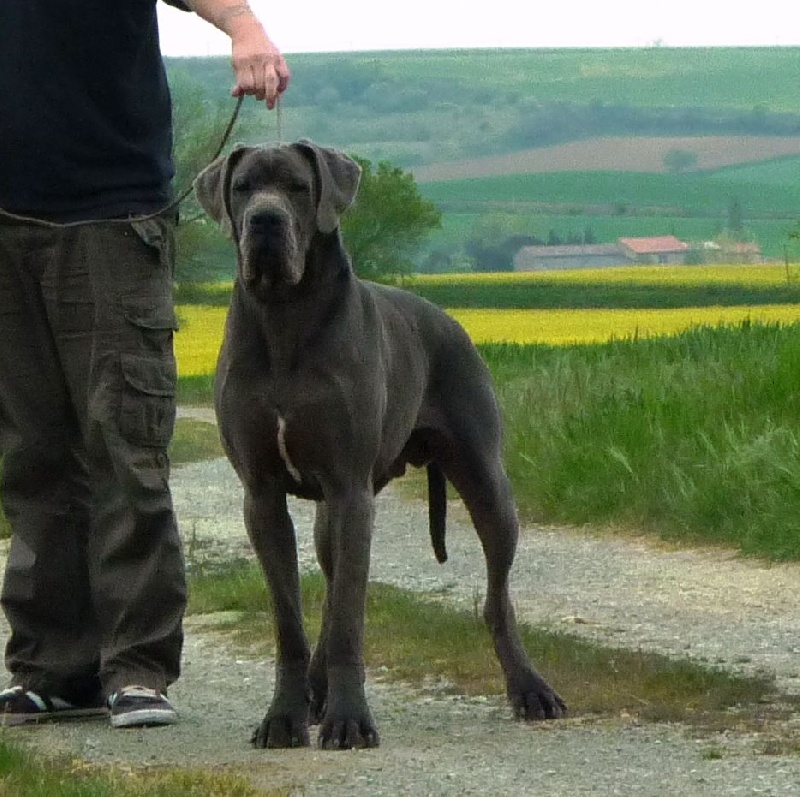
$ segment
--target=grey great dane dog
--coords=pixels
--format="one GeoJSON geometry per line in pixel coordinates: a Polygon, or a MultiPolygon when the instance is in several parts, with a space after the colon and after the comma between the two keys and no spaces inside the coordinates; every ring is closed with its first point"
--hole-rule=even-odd
{"type": "Polygon", "coordinates": [[[216,411],[225,450],[245,489],[245,524],[273,596],[277,641],[276,683],[271,706],[252,740],[257,747],[308,746],[310,722],[320,722],[319,744],[329,749],[377,746],[379,736],[364,693],[363,633],[375,494],[409,465],[428,467],[431,540],[438,560],[445,561],[444,524],[447,479],[453,484],[468,508],[484,550],[489,578],[484,613],[507,684],[507,693],[516,716],[526,720],[562,717],[565,703],[532,667],[520,641],[509,596],[508,578],[519,532],[515,506],[501,457],[501,420],[488,371],[464,330],[438,307],[407,292],[357,279],[339,235],[339,217],[356,197],[360,176],[358,164],[341,152],[305,141],[272,147],[241,147],[210,165],[196,181],[200,204],[234,239],[239,263],[216,376],[216,411]],[[303,627],[295,531],[287,507],[287,494],[316,501],[314,534],[318,560],[328,583],[322,630],[313,656],[303,627]]]}

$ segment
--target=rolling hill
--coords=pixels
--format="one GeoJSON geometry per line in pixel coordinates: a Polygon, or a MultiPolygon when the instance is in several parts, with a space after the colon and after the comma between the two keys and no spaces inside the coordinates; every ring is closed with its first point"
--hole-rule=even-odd
{"type": "MultiPolygon", "coordinates": [[[[673,234],[688,240],[706,241],[725,233],[734,207],[744,226],[737,234],[758,241],[768,258],[786,257],[788,233],[800,213],[800,48],[649,48],[626,49],[488,50],[296,54],[288,58],[294,77],[282,104],[282,139],[308,138],[374,161],[386,160],[412,172],[426,195],[444,210],[444,225],[419,261],[437,262],[436,268],[463,268],[470,239],[500,235],[608,241],[621,237],[673,234]],[[678,173],[668,170],[664,157],[675,151],[690,154],[691,164],[678,173]]],[[[225,58],[170,59],[167,69],[176,82],[197,85],[210,117],[229,106],[230,66],[225,58]]],[[[276,139],[275,115],[266,116],[258,103],[246,102],[235,138],[251,144],[276,139]]]]}

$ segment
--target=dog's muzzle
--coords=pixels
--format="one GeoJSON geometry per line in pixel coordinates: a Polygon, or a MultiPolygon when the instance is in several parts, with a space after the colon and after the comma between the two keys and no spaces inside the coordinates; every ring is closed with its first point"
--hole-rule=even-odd
{"type": "Polygon", "coordinates": [[[292,215],[281,202],[264,200],[251,202],[244,213],[239,245],[241,257],[241,277],[247,287],[267,289],[278,283],[295,285],[303,278],[304,258],[299,248],[292,215]]]}

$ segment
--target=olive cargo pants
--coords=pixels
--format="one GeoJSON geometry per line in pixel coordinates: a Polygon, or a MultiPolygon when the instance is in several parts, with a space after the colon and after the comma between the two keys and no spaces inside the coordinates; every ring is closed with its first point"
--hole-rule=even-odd
{"type": "Polygon", "coordinates": [[[4,221],[0,216],[0,496],[13,533],[0,602],[12,629],[5,656],[13,683],[82,702],[133,683],[163,690],[178,677],[186,590],[183,557],[168,487],[169,465],[166,450],[174,427],[176,374],[172,343],[175,324],[172,299],[173,223],[163,219],[54,228],[4,221]]]}

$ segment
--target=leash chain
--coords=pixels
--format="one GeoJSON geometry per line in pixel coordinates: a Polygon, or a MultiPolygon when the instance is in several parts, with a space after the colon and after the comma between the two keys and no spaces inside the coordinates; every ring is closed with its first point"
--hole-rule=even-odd
{"type": "Polygon", "coordinates": [[[276,129],[277,141],[279,144],[283,142],[282,128],[283,128],[281,96],[282,95],[278,94],[275,107],[276,115],[276,129]]]}
{"type": "MultiPolygon", "coordinates": [[[[68,228],[98,224],[129,224],[133,222],[140,222],[159,217],[178,207],[189,195],[194,189],[194,179],[188,187],[166,206],[154,212],[145,215],[120,218],[85,220],[61,223],[17,214],[7,211],[0,207],[0,217],[48,228],[68,228]]],[[[238,98],[232,114],[217,148],[209,163],[217,159],[228,142],[238,117],[245,95],[241,94],[238,98]]],[[[277,121],[279,139],[281,125],[280,106],[278,105],[277,121]]]]}

